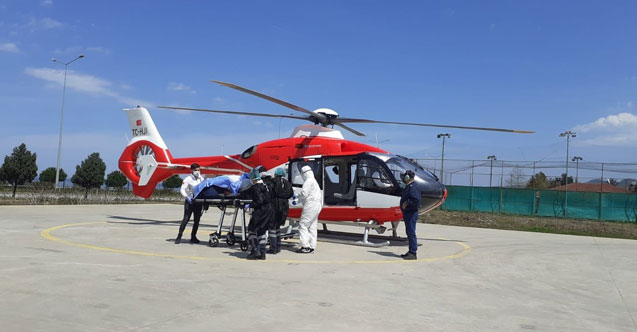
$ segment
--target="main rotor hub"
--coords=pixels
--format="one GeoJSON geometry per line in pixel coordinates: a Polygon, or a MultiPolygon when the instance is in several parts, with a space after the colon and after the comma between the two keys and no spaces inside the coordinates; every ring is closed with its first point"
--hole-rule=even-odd
{"type": "Polygon", "coordinates": [[[331,109],[327,108],[320,108],[313,111],[315,113],[324,115],[327,120],[327,123],[320,123],[325,126],[334,124],[333,120],[337,119],[339,115],[338,113],[331,109]]]}

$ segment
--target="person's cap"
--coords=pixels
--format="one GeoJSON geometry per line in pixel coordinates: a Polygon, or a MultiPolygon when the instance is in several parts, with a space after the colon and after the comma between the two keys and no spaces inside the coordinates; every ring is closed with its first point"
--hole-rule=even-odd
{"type": "Polygon", "coordinates": [[[309,171],[312,171],[311,167],[310,167],[306,165],[307,166],[303,166],[301,169],[301,173],[305,173],[309,171]]]}
{"type": "Polygon", "coordinates": [[[250,178],[254,180],[260,180],[261,178],[260,173],[258,169],[255,168],[251,170],[250,174],[250,178]]]}
{"type": "Polygon", "coordinates": [[[285,176],[285,170],[282,168],[277,168],[275,171],[275,176],[285,176]]]}

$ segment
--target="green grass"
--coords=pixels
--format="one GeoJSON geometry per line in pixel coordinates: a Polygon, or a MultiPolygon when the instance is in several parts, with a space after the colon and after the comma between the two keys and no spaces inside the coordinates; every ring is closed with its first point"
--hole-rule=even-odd
{"type": "Polygon", "coordinates": [[[420,221],[427,223],[457,226],[534,232],[599,237],[633,239],[637,239],[637,223],[617,222],[539,217],[522,216],[473,212],[448,211],[437,209],[421,217],[420,221]]]}

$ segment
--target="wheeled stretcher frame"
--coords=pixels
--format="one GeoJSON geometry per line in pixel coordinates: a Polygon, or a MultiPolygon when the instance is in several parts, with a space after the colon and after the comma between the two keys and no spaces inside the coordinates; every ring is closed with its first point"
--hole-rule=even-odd
{"type": "Polygon", "coordinates": [[[234,233],[237,217],[240,211],[242,216],[241,223],[240,249],[244,252],[248,250],[248,244],[246,232],[246,216],[245,206],[253,202],[251,200],[223,197],[225,198],[199,199],[194,200],[203,204],[203,209],[206,210],[211,206],[217,206],[221,211],[221,216],[216,231],[210,234],[209,245],[210,247],[214,247],[218,246],[220,239],[225,236],[226,245],[232,246],[239,241],[234,233]],[[223,237],[221,232],[225,216],[229,208],[234,208],[232,222],[227,233],[223,237]]]}

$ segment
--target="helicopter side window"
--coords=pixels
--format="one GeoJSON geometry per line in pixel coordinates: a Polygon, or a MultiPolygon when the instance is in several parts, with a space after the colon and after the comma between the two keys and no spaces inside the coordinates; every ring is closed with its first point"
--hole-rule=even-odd
{"type": "Polygon", "coordinates": [[[326,180],[328,180],[332,183],[339,183],[339,165],[330,165],[325,168],[326,180]]]}
{"type": "Polygon", "coordinates": [[[391,172],[401,188],[403,190],[406,186],[402,179],[401,174],[405,172],[406,170],[396,163],[391,161],[393,161],[394,160],[390,160],[387,164],[391,172]]]}
{"type": "Polygon", "coordinates": [[[306,161],[293,161],[290,167],[291,182],[293,186],[298,187],[302,187],[304,182],[301,171],[301,168],[306,165],[311,167],[315,177],[318,183],[320,188],[323,189],[322,177],[322,173],[320,167],[320,160],[310,160],[306,161]]]}
{"type": "Polygon", "coordinates": [[[374,160],[362,160],[360,161],[357,173],[359,186],[365,190],[379,193],[388,194],[392,192],[394,186],[386,170],[382,166],[381,164],[374,160]]]}
{"type": "Polygon", "coordinates": [[[292,185],[297,186],[302,186],[303,182],[304,182],[301,173],[300,168],[304,166],[304,164],[300,163],[296,163],[291,169],[291,181],[292,185]]]}
{"type": "Polygon", "coordinates": [[[352,163],[351,165],[350,163],[350,174],[349,179],[350,185],[354,185],[355,184],[356,176],[356,171],[358,166],[356,163],[352,163]]]}

